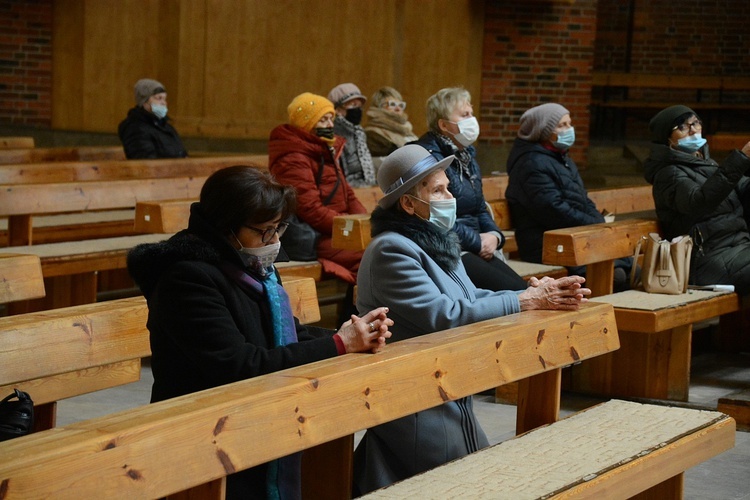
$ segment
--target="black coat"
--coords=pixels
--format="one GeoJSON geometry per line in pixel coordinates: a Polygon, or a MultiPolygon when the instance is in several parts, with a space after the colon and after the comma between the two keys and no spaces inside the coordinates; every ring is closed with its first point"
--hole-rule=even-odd
{"type": "Polygon", "coordinates": [[[707,147],[703,147],[704,159],[658,144],[652,144],[650,155],[645,162],[645,178],[652,185],[656,211],[664,238],[670,239],[678,235],[689,234],[694,238],[690,282],[697,284],[734,284],[737,292],[744,295],[750,293],[750,235],[746,218],[746,211],[750,206],[750,179],[743,175],[750,170],[750,158],[735,149],[721,166],[710,158],[707,147]]]}
{"type": "MultiPolygon", "coordinates": [[[[259,294],[251,294],[224,273],[219,266],[223,264],[242,268],[243,264],[238,252],[209,226],[201,216],[199,204],[193,204],[189,227],[166,241],[136,246],[128,255],[128,269],[147,299],[149,312],[147,325],[150,333],[154,381],[151,400],[155,402],[237,381],[336,356],[337,349],[330,330],[302,326],[295,320],[299,342],[282,347],[274,347],[271,315],[266,300],[259,294]]],[[[266,498],[266,465],[261,465],[229,477],[227,484],[230,498],[266,498]]]]}
{"type": "Polygon", "coordinates": [[[539,144],[516,138],[507,162],[507,172],[509,176],[509,183],[506,193],[520,256],[523,261],[542,263],[543,233],[548,230],[605,222],[593,202],[589,199],[575,162],[568,155],[548,150],[539,144]]]}
{"type": "Polygon", "coordinates": [[[123,146],[127,159],[168,158],[180,158],[187,157],[187,152],[176,130],[168,122],[169,118],[160,119],[143,108],[139,106],[129,110],[127,118],[120,123],[118,129],[118,134],[123,146]]]}

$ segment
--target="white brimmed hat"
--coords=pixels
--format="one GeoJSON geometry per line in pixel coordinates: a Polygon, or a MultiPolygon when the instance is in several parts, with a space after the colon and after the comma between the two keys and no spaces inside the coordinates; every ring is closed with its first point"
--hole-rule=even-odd
{"type": "Polygon", "coordinates": [[[404,194],[421,180],[437,170],[445,170],[456,157],[451,155],[439,161],[422,146],[411,144],[402,147],[393,152],[384,159],[378,171],[377,177],[379,186],[384,195],[378,202],[379,207],[386,208],[391,206],[404,194]]]}

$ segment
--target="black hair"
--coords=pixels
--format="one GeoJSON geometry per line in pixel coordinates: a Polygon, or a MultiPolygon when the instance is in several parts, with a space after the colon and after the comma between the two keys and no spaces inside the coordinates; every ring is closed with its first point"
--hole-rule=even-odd
{"type": "Polygon", "coordinates": [[[690,111],[692,112],[687,112],[680,115],[676,118],[673,121],[671,128],[673,131],[675,127],[679,127],[681,125],[686,121],[692,116],[697,116],[694,112],[690,111]]]}
{"type": "Polygon", "coordinates": [[[200,192],[200,204],[205,216],[214,227],[222,233],[237,232],[242,225],[263,223],[272,220],[280,214],[283,221],[296,211],[296,197],[294,188],[280,184],[269,173],[250,166],[237,165],[218,170],[208,177],[200,192]]]}

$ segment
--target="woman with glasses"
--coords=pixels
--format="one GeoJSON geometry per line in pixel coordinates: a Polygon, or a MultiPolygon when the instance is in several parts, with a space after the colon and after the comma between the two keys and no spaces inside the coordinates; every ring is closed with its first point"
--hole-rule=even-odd
{"type": "Polygon", "coordinates": [[[652,185],[656,211],[664,237],[669,239],[688,233],[694,240],[691,265],[690,283],[699,285],[732,284],[740,295],[750,294],[750,234],[747,229],[750,216],[750,179],[746,176],[750,170],[750,141],[739,150],[733,150],[721,165],[711,159],[700,119],[692,109],[682,105],[675,105],[662,110],[653,117],[649,124],[652,142],[650,154],[645,163],[645,178],[652,185]]]}
{"type": "MultiPolygon", "coordinates": [[[[151,401],[156,402],[351,352],[377,352],[390,336],[389,328],[394,323],[386,317],[387,308],[378,308],[348,322],[336,332],[320,328],[301,326],[294,316],[274,263],[280,250],[279,237],[286,228],[285,220],[295,209],[294,188],[279,184],[269,174],[250,167],[236,166],[214,172],[202,187],[199,202],[192,205],[188,228],[162,242],[137,246],[128,255],[128,268],[147,300],[149,311],[147,323],[152,353],[151,363],[154,379],[151,401]]],[[[228,476],[226,498],[300,498],[299,453],[228,476]]]]}
{"type": "Polygon", "coordinates": [[[452,155],[456,158],[445,171],[449,181],[449,189],[456,201],[456,221],[452,231],[456,233],[460,241],[462,254],[461,259],[471,280],[477,287],[494,291],[505,290],[522,290],[526,288],[526,282],[506,264],[502,249],[506,239],[489,212],[482,190],[482,175],[473,144],[479,136],[479,124],[473,113],[470,94],[465,88],[443,88],[428,99],[426,111],[428,130],[416,143],[429,151],[439,161],[452,155]]]}
{"type": "Polygon", "coordinates": [[[408,120],[408,116],[405,112],[406,104],[401,95],[396,89],[387,86],[379,89],[373,94],[370,106],[367,112],[368,121],[365,130],[367,137],[367,144],[372,157],[384,157],[407,143],[419,139],[412,131],[412,125],[408,120]]]}

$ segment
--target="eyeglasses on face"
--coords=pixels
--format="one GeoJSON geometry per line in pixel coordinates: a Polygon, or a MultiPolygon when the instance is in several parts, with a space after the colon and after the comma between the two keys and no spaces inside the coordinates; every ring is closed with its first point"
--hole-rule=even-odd
{"type": "Polygon", "coordinates": [[[256,232],[261,236],[261,240],[263,244],[270,242],[277,233],[280,239],[290,224],[286,222],[282,222],[275,227],[270,227],[264,230],[260,229],[247,225],[242,225],[245,227],[256,232]]]}
{"type": "Polygon", "coordinates": [[[394,108],[398,108],[402,110],[406,109],[406,102],[402,101],[393,100],[389,100],[384,103],[386,107],[394,108]]]}
{"type": "Polygon", "coordinates": [[[686,133],[692,128],[696,132],[700,132],[702,129],[702,123],[699,119],[689,123],[685,122],[673,128],[672,130],[678,130],[682,133],[686,133]]]}

